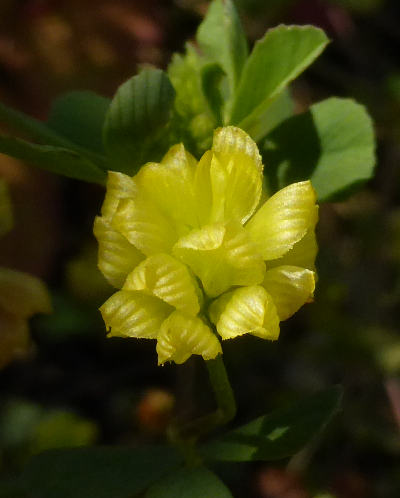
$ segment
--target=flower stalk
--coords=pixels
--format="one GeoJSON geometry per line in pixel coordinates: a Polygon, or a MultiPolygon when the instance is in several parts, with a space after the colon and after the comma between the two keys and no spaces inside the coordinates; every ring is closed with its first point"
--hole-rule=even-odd
{"type": "Polygon", "coordinates": [[[210,381],[214,394],[217,405],[217,409],[213,412],[188,423],[181,429],[180,433],[181,437],[185,439],[190,438],[196,441],[200,438],[208,434],[218,427],[225,425],[234,418],[236,411],[236,404],[232,388],[223,362],[222,355],[218,355],[215,359],[206,361],[205,363],[208,371],[210,381]]]}
{"type": "Polygon", "coordinates": [[[230,422],[236,416],[236,403],[234,395],[227,373],[224,362],[221,355],[219,355],[214,359],[205,362],[208,370],[210,382],[212,386],[217,404],[218,424],[216,425],[224,425],[230,422]]]}
{"type": "Polygon", "coordinates": [[[209,360],[205,362],[208,372],[210,381],[214,394],[217,406],[216,410],[208,414],[189,422],[179,429],[176,425],[171,425],[168,430],[168,436],[172,443],[179,448],[189,466],[196,465],[201,463],[201,457],[197,454],[195,446],[198,440],[210,433],[218,427],[228,424],[236,415],[236,403],[233,391],[226,370],[222,355],[218,355],[215,359],[209,360]]]}

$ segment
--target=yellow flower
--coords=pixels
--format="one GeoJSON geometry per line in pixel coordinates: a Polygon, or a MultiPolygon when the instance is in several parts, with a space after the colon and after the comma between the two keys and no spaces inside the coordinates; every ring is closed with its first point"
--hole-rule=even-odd
{"type": "Polygon", "coordinates": [[[187,152],[182,144],[172,147],[160,163],[148,163],[132,178],[118,172],[109,172],[106,196],[100,217],[95,220],[94,231],[99,243],[99,267],[111,284],[120,289],[100,309],[111,336],[118,336],[156,339],[159,364],[169,361],[182,363],[192,354],[202,355],[205,360],[215,358],[221,351],[220,342],[210,326],[212,321],[221,339],[230,339],[247,333],[275,341],[279,335],[279,322],[288,318],[313,296],[315,281],[314,265],[317,249],[315,230],[318,214],[315,192],[308,180],[287,186],[266,200],[263,190],[263,165],[256,144],[242,129],[227,127],[215,130],[212,148],[203,155],[199,162],[187,152]]]}
{"type": "Polygon", "coordinates": [[[31,345],[28,323],[28,319],[37,313],[51,313],[51,307],[50,297],[44,283],[38,278],[23,272],[18,271],[7,268],[0,267],[0,369],[4,367],[15,359],[24,356],[28,352],[31,345]]]}

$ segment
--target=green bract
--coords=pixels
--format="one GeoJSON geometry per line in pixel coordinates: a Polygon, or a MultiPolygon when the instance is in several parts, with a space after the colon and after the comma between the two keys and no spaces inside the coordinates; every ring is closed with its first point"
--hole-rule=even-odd
{"type": "Polygon", "coordinates": [[[314,230],[317,219],[316,195],[309,181],[294,183],[282,189],[267,200],[262,185],[263,164],[256,143],[240,128],[226,127],[215,130],[212,148],[203,155],[199,162],[180,144],[171,148],[160,163],[146,163],[133,178],[118,172],[109,172],[106,197],[102,209],[102,215],[95,220],[94,231],[99,243],[99,267],[111,284],[120,289],[100,309],[111,336],[157,339],[158,364],[168,361],[183,363],[193,354],[201,355],[206,360],[214,358],[222,352],[220,342],[210,326],[213,322],[221,339],[231,339],[247,333],[275,341],[279,335],[279,322],[288,318],[312,298],[315,285],[314,263],[317,250],[314,230]]]}

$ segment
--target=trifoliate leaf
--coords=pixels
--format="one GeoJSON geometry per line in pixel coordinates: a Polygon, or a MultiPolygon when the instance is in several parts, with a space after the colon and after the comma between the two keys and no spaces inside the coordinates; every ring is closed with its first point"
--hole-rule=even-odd
{"type": "Polygon", "coordinates": [[[287,26],[281,25],[268,31],[264,37],[257,42],[244,67],[235,98],[229,122],[236,125],[245,130],[252,125],[252,121],[258,118],[291,81],[297,77],[322,52],[329,40],[322,30],[311,26],[287,26]]]}
{"type": "Polygon", "coordinates": [[[21,139],[4,136],[0,136],[0,152],[8,155],[53,173],[85,181],[103,184],[107,175],[89,159],[72,150],[55,146],[34,144],[21,139]]]}
{"type": "Polygon", "coordinates": [[[168,142],[164,143],[167,131],[166,126],[170,119],[175,93],[167,75],[161,69],[147,68],[121,85],[114,96],[106,115],[103,132],[104,146],[107,154],[111,169],[131,174],[137,171],[142,164],[148,161],[157,161],[164,152],[163,147],[167,148],[168,142]]]}
{"type": "Polygon", "coordinates": [[[274,130],[265,142],[263,155],[268,168],[265,172],[271,185],[276,189],[300,180],[310,179],[317,193],[319,202],[341,198],[372,177],[375,164],[375,144],[373,127],[371,119],[363,106],[349,99],[330,98],[314,105],[305,113],[292,117],[285,121],[274,130]]]}
{"type": "Polygon", "coordinates": [[[217,62],[228,76],[231,92],[232,95],[241,77],[242,70],[248,54],[247,40],[234,4],[232,0],[215,0],[209,4],[210,6],[206,16],[199,27],[196,38],[203,53],[209,61],[217,62]]]}

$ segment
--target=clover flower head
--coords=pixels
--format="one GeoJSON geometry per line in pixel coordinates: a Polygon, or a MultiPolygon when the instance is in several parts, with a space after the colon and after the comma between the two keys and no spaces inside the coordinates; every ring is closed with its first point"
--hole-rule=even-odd
{"type": "Polygon", "coordinates": [[[315,259],[317,251],[315,228],[318,216],[315,192],[308,180],[289,185],[267,199],[263,187],[263,165],[257,146],[243,130],[235,127],[226,127],[215,130],[212,148],[197,161],[181,144],[173,146],[160,163],[146,163],[133,178],[118,172],[109,172],[106,195],[101,215],[95,219],[94,232],[99,244],[99,268],[110,283],[119,289],[100,309],[110,336],[156,339],[159,365],[171,360],[181,364],[193,354],[201,355],[206,360],[214,358],[222,351],[218,336],[224,340],[248,334],[275,341],[279,335],[279,322],[290,317],[305,303],[312,300],[315,284],[315,259]],[[213,332],[213,323],[219,336],[213,332]]]}

